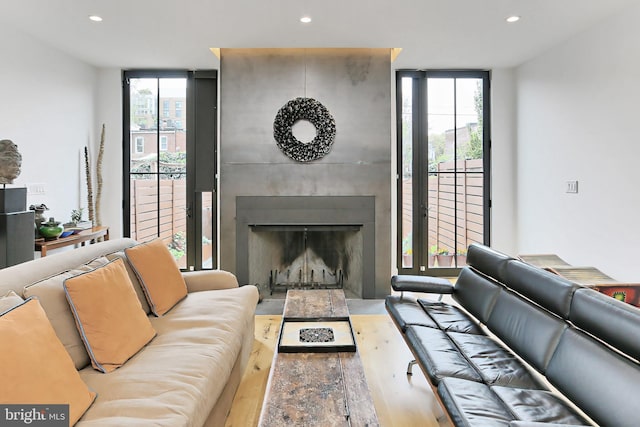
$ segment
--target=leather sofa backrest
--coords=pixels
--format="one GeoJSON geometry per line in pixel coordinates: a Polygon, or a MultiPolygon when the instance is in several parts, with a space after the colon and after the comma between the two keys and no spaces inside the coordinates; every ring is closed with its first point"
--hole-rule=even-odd
{"type": "Polygon", "coordinates": [[[518,260],[509,260],[504,270],[504,279],[502,283],[548,310],[556,314],[565,319],[569,317],[571,302],[574,293],[580,286],[546,270],[539,268],[518,260]]]}
{"type": "Polygon", "coordinates": [[[569,319],[574,325],[640,362],[640,309],[629,304],[622,302],[591,289],[584,288],[575,292],[573,299],[569,319]]]}
{"type": "Polygon", "coordinates": [[[539,371],[544,373],[564,331],[568,326],[565,321],[534,305],[512,292],[505,289],[499,293],[488,321],[487,326],[514,351],[539,371]]]}
{"type": "Polygon", "coordinates": [[[547,379],[599,425],[622,427],[638,427],[638,396],[640,396],[640,369],[638,363],[626,358],[580,330],[570,327],[564,331],[557,348],[549,363],[546,373],[547,379]]]}
{"type": "Polygon", "coordinates": [[[461,305],[481,322],[485,324],[488,320],[498,295],[502,287],[497,283],[469,268],[465,268],[461,270],[454,286],[453,298],[458,301],[461,305]]]}
{"type": "Polygon", "coordinates": [[[469,246],[467,253],[467,264],[482,273],[498,281],[502,282],[504,278],[503,273],[508,261],[515,259],[511,257],[486,246],[474,243],[469,246]]]}

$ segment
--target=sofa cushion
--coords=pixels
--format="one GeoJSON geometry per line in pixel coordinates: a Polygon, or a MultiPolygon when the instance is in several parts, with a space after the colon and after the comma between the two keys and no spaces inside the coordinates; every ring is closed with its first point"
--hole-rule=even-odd
{"type": "Polygon", "coordinates": [[[517,419],[532,422],[539,422],[572,425],[590,425],[590,423],[576,412],[555,394],[549,391],[541,390],[520,389],[516,388],[494,386],[491,389],[500,399],[507,408],[514,414],[517,419]]]}
{"type": "Polygon", "coordinates": [[[510,421],[515,420],[514,416],[491,389],[485,384],[457,378],[444,378],[438,385],[437,391],[443,404],[446,408],[451,419],[456,426],[475,426],[508,427],[510,421]]]}
{"type": "Polygon", "coordinates": [[[125,249],[125,253],[141,283],[152,312],[157,316],[162,316],[187,295],[187,287],[174,258],[161,239],[155,239],[149,242],[125,249]]]}
{"type": "Polygon", "coordinates": [[[530,371],[510,350],[504,347],[492,338],[487,336],[452,332],[447,334],[472,367],[481,375],[482,381],[490,385],[498,385],[521,388],[540,389],[545,388],[530,371]]]}
{"type": "Polygon", "coordinates": [[[135,272],[129,262],[123,250],[114,253],[108,254],[105,257],[110,261],[121,258],[125,261],[124,263],[127,273],[142,307],[143,311],[148,315],[151,311],[148,303],[143,289],[135,272]]]}
{"type": "Polygon", "coordinates": [[[404,332],[409,325],[414,325],[425,326],[434,328],[438,328],[438,326],[430,316],[428,316],[424,310],[414,298],[402,297],[392,295],[385,298],[385,305],[387,310],[402,331],[404,332]]]}
{"type": "Polygon", "coordinates": [[[92,403],[96,395],[88,389],[81,379],[69,355],[58,338],[38,300],[31,298],[0,316],[0,376],[2,383],[0,390],[0,401],[4,404],[69,404],[70,425],[74,424],[92,403]]]}
{"type": "Polygon", "coordinates": [[[134,354],[147,344],[155,335],[155,331],[140,304],[128,276],[122,259],[116,259],[108,264],[92,271],[64,280],[64,288],[79,331],[90,356],[93,367],[103,372],[110,372],[121,366],[134,354]]]}
{"type": "Polygon", "coordinates": [[[0,298],[0,314],[20,304],[24,301],[20,296],[13,291],[9,291],[6,295],[0,298]]]}
{"type": "Polygon", "coordinates": [[[564,330],[567,326],[565,322],[558,317],[530,303],[512,292],[505,289],[498,296],[487,325],[502,341],[540,372],[544,372],[564,330]]]}
{"type": "Polygon", "coordinates": [[[574,328],[568,328],[563,334],[548,367],[546,375],[550,382],[580,408],[588,416],[600,425],[623,427],[638,427],[638,396],[640,396],[640,369],[637,362],[625,357],[586,334],[574,328]]]}
{"type": "Polygon", "coordinates": [[[67,301],[63,286],[64,280],[108,263],[106,258],[100,257],[85,265],[80,266],[75,269],[53,276],[25,287],[23,291],[25,298],[34,296],[38,298],[57,335],[74,362],[76,369],[81,369],[90,363],[90,359],[76,325],[67,301]]]}
{"type": "Polygon", "coordinates": [[[570,313],[570,319],[576,326],[589,333],[594,335],[616,348],[640,361],[640,337],[638,337],[638,326],[640,322],[640,309],[600,293],[592,289],[579,289],[574,293],[570,313]],[[635,335],[636,339],[629,339],[635,335]]]}
{"type": "Polygon", "coordinates": [[[486,246],[479,244],[471,244],[468,249],[467,254],[467,264],[475,269],[492,278],[500,282],[504,281],[504,270],[508,262],[514,258],[512,257],[486,246]]]}
{"type": "Polygon", "coordinates": [[[461,269],[461,271],[454,286],[455,290],[453,296],[465,309],[483,323],[487,322],[496,299],[502,288],[499,284],[477,272],[468,268],[461,269]]]}
{"type": "Polygon", "coordinates": [[[475,370],[458,350],[455,345],[449,338],[446,333],[438,329],[428,327],[416,326],[408,326],[406,332],[406,338],[414,352],[416,358],[425,370],[432,384],[437,385],[443,378],[450,377],[454,377],[466,379],[473,381],[482,381],[480,374],[475,370]]]}
{"type": "Polygon", "coordinates": [[[560,276],[518,260],[510,260],[504,271],[504,281],[505,285],[535,302],[541,306],[565,319],[568,318],[571,301],[574,292],[579,286],[560,276]]]}
{"type": "Polygon", "coordinates": [[[484,334],[478,322],[458,307],[447,303],[436,301],[431,301],[419,298],[418,302],[424,310],[435,322],[440,329],[449,332],[460,332],[478,334],[484,334]]]}
{"type": "Polygon", "coordinates": [[[211,409],[220,397],[241,349],[245,331],[249,330],[254,321],[254,312],[258,297],[255,286],[244,286],[231,289],[191,293],[164,316],[149,318],[158,334],[156,338],[119,369],[105,376],[89,368],[82,369],[81,375],[88,385],[97,391],[100,397],[82,419],[77,427],[92,426],[109,427],[150,425],[172,427],[200,426],[204,424],[211,409]]]}

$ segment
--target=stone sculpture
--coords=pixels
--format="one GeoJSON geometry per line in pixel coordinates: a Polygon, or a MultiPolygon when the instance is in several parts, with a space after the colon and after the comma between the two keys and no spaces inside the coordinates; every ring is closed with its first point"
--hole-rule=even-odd
{"type": "Polygon", "coordinates": [[[0,140],[0,184],[12,184],[15,179],[21,174],[21,168],[22,156],[18,151],[18,147],[10,140],[0,140]]]}

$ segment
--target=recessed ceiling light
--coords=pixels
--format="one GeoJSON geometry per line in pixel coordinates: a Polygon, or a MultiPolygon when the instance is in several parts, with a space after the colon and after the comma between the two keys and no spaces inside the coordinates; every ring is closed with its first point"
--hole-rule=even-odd
{"type": "Polygon", "coordinates": [[[310,16],[304,16],[300,18],[300,22],[304,23],[307,24],[305,23],[310,23],[312,20],[310,16]]]}
{"type": "Polygon", "coordinates": [[[514,23],[520,20],[520,16],[514,15],[507,17],[506,20],[509,23],[514,23]]]}
{"type": "Polygon", "coordinates": [[[102,17],[101,17],[97,15],[90,15],[89,18],[90,20],[95,22],[99,22],[103,21],[102,17]]]}

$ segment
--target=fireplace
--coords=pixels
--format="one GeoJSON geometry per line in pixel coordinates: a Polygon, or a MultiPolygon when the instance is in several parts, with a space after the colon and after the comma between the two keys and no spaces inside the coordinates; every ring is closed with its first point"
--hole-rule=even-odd
{"type": "Polygon", "coordinates": [[[282,225],[274,226],[256,225],[250,227],[249,242],[249,282],[258,285],[262,294],[278,292],[284,292],[289,289],[343,289],[348,297],[362,297],[362,240],[361,225],[282,225]]]}
{"type": "Polygon", "coordinates": [[[341,288],[349,298],[373,298],[375,294],[375,198],[371,196],[241,196],[236,199],[237,216],[236,227],[236,243],[237,275],[240,282],[258,285],[262,296],[293,289],[341,288]]]}

